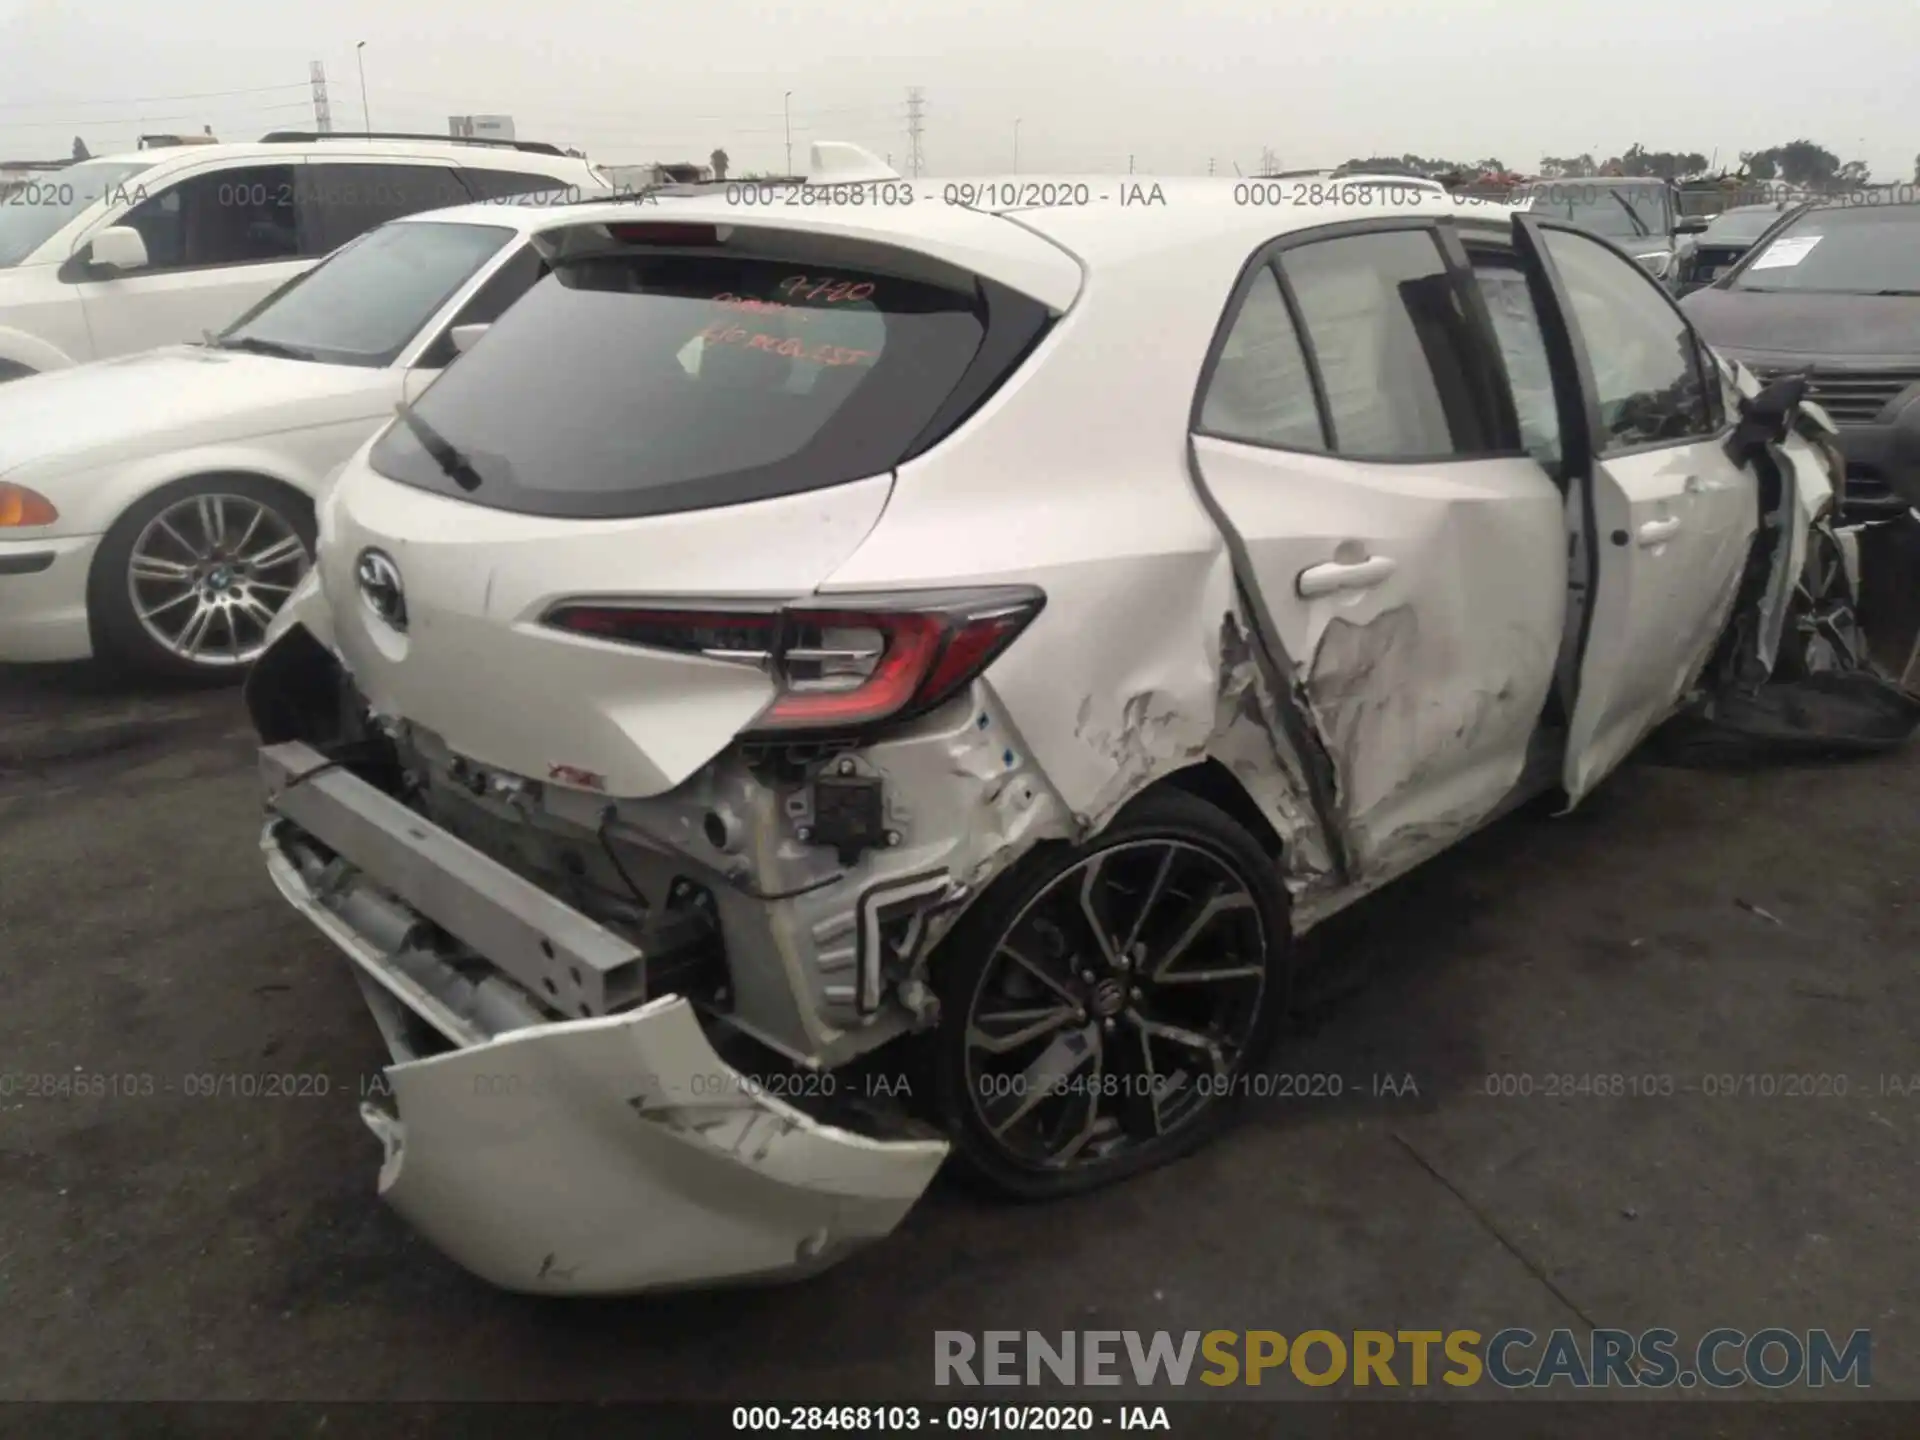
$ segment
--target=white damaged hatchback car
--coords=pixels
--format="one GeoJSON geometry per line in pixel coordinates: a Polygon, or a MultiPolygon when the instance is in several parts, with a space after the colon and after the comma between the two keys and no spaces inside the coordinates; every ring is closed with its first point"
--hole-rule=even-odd
{"type": "Polygon", "coordinates": [[[1536,793],[1585,797],[1654,726],[1726,681],[1773,668],[1812,530],[1831,503],[1833,453],[1819,413],[1722,365],[1632,258],[1571,226],[1422,193],[1276,211],[1236,206],[1231,184],[1093,181],[1084,204],[991,213],[933,201],[752,211],[721,196],[583,208],[541,241],[553,271],[343,472],[321,509],[319,563],[282,614],[249,686],[269,811],[262,847],[276,885],[349,959],[394,1060],[365,1120],[386,1144],[381,1193],[453,1258],[496,1285],[529,1292],[601,1293],[806,1273],[893,1229],[949,1155],[1016,1196],[1067,1194],[1172,1158],[1215,1131],[1283,1012],[1295,935],[1536,793]]]}

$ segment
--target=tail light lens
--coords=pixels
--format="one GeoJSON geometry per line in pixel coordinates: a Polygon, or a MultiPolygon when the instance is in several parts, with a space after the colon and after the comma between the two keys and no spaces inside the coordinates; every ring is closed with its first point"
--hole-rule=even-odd
{"type": "Polygon", "coordinates": [[[710,224],[666,223],[611,223],[606,228],[613,239],[626,244],[674,246],[716,246],[724,243],[720,227],[710,224]]]}
{"type": "Polygon", "coordinates": [[[0,529],[43,526],[54,523],[58,518],[57,508],[43,496],[23,486],[9,483],[0,483],[0,529]]]}
{"type": "Polygon", "coordinates": [[[923,714],[951,698],[984,671],[1042,610],[1045,595],[1027,586],[987,590],[857,598],[826,609],[803,605],[767,610],[677,609],[643,605],[567,602],[550,611],[545,622],[554,628],[613,642],[755,665],[768,671],[780,689],[775,700],[750,727],[751,733],[855,730],[923,714]]]}

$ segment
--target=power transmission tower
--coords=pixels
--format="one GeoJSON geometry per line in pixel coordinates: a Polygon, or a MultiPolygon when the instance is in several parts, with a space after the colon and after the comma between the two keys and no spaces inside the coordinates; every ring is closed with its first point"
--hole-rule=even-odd
{"type": "Polygon", "coordinates": [[[909,87],[907,94],[907,114],[908,162],[910,174],[916,178],[921,175],[924,161],[922,143],[925,99],[922,87],[909,87]]]}
{"type": "Polygon", "coordinates": [[[1215,175],[1215,160],[1210,156],[1208,163],[1208,174],[1210,178],[1215,175]]]}
{"type": "Polygon", "coordinates": [[[315,60],[310,63],[310,75],[316,132],[323,134],[332,133],[332,123],[323,61],[315,60]]]}
{"type": "Polygon", "coordinates": [[[1261,154],[1260,167],[1260,176],[1270,176],[1278,172],[1280,165],[1279,156],[1269,147],[1263,147],[1261,154]]]}

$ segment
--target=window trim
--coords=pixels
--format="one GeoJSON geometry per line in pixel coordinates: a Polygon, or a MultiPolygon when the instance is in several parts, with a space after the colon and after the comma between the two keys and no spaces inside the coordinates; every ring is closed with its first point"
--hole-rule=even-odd
{"type": "MultiPolygon", "coordinates": [[[[1303,452],[1333,456],[1340,454],[1337,431],[1316,348],[1289,278],[1279,260],[1279,251],[1266,258],[1263,268],[1275,279],[1282,303],[1289,317],[1309,381],[1322,443],[1321,450],[1303,452]]],[[[1250,284],[1245,293],[1238,298],[1233,321],[1223,333],[1223,342],[1237,326],[1253,288],[1250,284]]],[[[1267,448],[1293,450],[1299,447],[1282,446],[1275,442],[1243,441],[1239,443],[1265,444],[1267,448]]],[[[1211,383],[1211,374],[1208,386],[1203,388],[1198,397],[1202,406],[1211,383]]],[[[1229,437],[1212,435],[1223,440],[1229,437]]]]}
{"type": "MultiPolygon", "coordinates": [[[[1426,233],[1457,296],[1474,283],[1470,267],[1462,273],[1441,232],[1454,228],[1452,216],[1396,215],[1341,222],[1292,231],[1266,241],[1253,252],[1238,275],[1205,356],[1190,407],[1189,434],[1274,452],[1371,465],[1444,465],[1508,459],[1534,459],[1520,444],[1517,420],[1508,426],[1498,411],[1511,409],[1510,395],[1482,417],[1496,442],[1510,442],[1510,446],[1465,454],[1456,452],[1416,455],[1367,455],[1341,452],[1317,352],[1282,261],[1287,250],[1375,233],[1414,231],[1426,233]],[[1263,267],[1275,275],[1301,345],[1327,449],[1317,450],[1220,434],[1201,426],[1201,410],[1227,339],[1240,316],[1256,278],[1263,267]]],[[[1505,393],[1504,370],[1487,368],[1501,363],[1489,319],[1469,308],[1461,334],[1477,371],[1474,380],[1480,402],[1491,398],[1483,387],[1489,374],[1497,381],[1497,392],[1505,393]]]]}
{"type": "MultiPolygon", "coordinates": [[[[1567,406],[1584,407],[1584,397],[1577,374],[1569,374],[1557,363],[1547,338],[1547,307],[1553,303],[1549,294],[1544,305],[1533,269],[1512,242],[1511,234],[1483,231],[1470,235],[1462,245],[1470,268],[1477,277],[1482,261],[1493,268],[1509,269],[1526,285],[1535,320],[1541,331],[1542,348],[1553,390],[1558,441],[1562,452],[1556,465],[1541,464],[1564,493],[1576,469],[1566,452],[1567,406]]],[[[1510,375],[1506,371],[1502,354],[1502,371],[1498,379],[1508,408],[1514,413],[1515,434],[1519,433],[1518,411],[1510,375]]],[[[1483,293],[1479,293],[1480,308],[1498,351],[1499,336],[1483,293]]]]}
{"type": "Polygon", "coordinates": [[[295,255],[265,259],[141,269],[134,271],[105,273],[96,271],[90,263],[74,256],[56,277],[67,284],[87,284],[129,283],[147,279],[230,271],[242,272],[273,265],[289,265],[312,266],[325,257],[301,253],[295,255]]]}
{"type": "Polygon", "coordinates": [[[1503,450],[1531,454],[1526,450],[1510,381],[1485,293],[1478,282],[1468,250],[1456,227],[1443,223],[1439,228],[1439,243],[1453,276],[1457,298],[1464,311],[1465,323],[1474,336],[1472,382],[1480,389],[1482,405],[1487,407],[1495,440],[1503,442],[1503,450]]]}
{"type": "MultiPolygon", "coordinates": [[[[1563,322],[1575,346],[1587,416],[1591,461],[1597,464],[1720,439],[1732,428],[1730,423],[1723,428],[1616,448],[1605,448],[1597,385],[1579,319],[1559,268],[1543,238],[1540,247],[1540,262],[1550,270],[1557,304],[1564,310],[1563,322]]],[[[1670,292],[1626,251],[1608,239],[1567,222],[1529,218],[1530,224],[1541,232],[1561,231],[1597,244],[1610,251],[1665,303],[1693,343],[1688,349],[1689,363],[1695,384],[1704,396],[1705,379],[1701,372],[1699,346],[1704,342],[1670,292]]]]}
{"type": "Polygon", "coordinates": [[[1556,684],[1552,693],[1569,728],[1577,710],[1602,575],[1602,541],[1598,519],[1599,460],[1593,446],[1599,420],[1597,394],[1584,344],[1565,284],[1547,251],[1540,221],[1525,212],[1515,211],[1505,227],[1506,237],[1534,293],[1543,342],[1555,383],[1562,452],[1562,494],[1570,497],[1577,482],[1580,513],[1577,551],[1571,536],[1566,561],[1570,596],[1579,593],[1577,631],[1569,654],[1564,642],[1556,663],[1556,684]]]}
{"type": "Polygon", "coordinates": [[[954,387],[896,463],[896,471],[946,440],[1026,367],[1059,318],[1045,303],[983,275],[974,275],[974,288],[983,330],[982,340],[954,387]]]}

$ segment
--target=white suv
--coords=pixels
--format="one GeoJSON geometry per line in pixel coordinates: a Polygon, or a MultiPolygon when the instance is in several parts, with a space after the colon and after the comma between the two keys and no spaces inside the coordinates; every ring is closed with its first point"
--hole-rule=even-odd
{"type": "Polygon", "coordinates": [[[238,675],[260,650],[265,626],[313,559],[313,503],[328,475],[546,272],[531,238],[579,209],[534,194],[403,217],[365,233],[290,281],[205,344],[164,346],[111,363],[85,365],[0,386],[0,664],[101,658],[124,667],[177,676],[238,675]]]}
{"type": "Polygon", "coordinates": [[[538,191],[603,192],[608,182],[587,161],[534,142],[475,142],[435,137],[340,136],[277,132],[256,143],[174,147],[94,159],[0,190],[0,381],[187,340],[220,328],[330,251],[387,220],[429,209],[538,191]]]}

